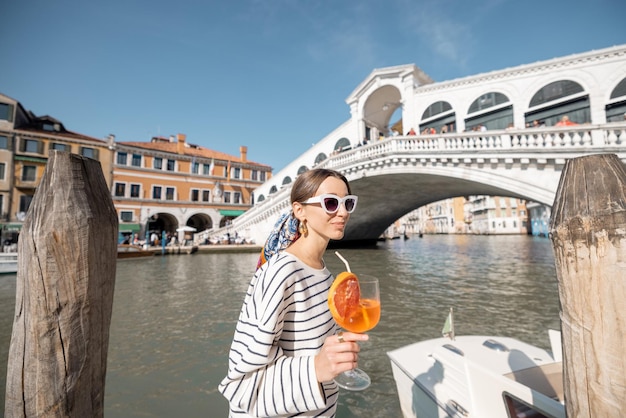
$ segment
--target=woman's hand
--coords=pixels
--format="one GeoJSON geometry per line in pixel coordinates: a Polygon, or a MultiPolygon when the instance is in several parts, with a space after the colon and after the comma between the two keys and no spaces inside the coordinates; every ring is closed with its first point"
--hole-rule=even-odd
{"type": "Polygon", "coordinates": [[[357,367],[358,355],[360,348],[357,342],[366,341],[369,339],[368,335],[345,332],[341,332],[336,335],[327,337],[320,352],[315,356],[314,363],[318,382],[324,382],[332,380],[339,374],[357,367]]]}

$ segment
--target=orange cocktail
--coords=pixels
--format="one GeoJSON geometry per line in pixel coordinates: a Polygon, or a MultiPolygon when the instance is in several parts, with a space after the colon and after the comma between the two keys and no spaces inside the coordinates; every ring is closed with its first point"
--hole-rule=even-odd
{"type": "Polygon", "coordinates": [[[341,327],[349,331],[357,333],[362,333],[370,330],[376,326],[380,320],[381,308],[380,301],[375,299],[360,299],[358,305],[353,307],[348,308],[347,316],[343,317],[335,317],[337,324],[341,327]]]}
{"type": "MultiPolygon", "coordinates": [[[[329,309],[337,324],[345,330],[356,333],[362,333],[370,330],[378,324],[381,314],[379,283],[378,278],[364,276],[358,277],[351,271],[347,262],[340,254],[336,253],[339,258],[346,264],[347,271],[339,274],[330,286],[328,297],[329,309]]],[[[348,390],[364,390],[370,385],[371,380],[365,372],[357,368],[338,374],[334,379],[338,386],[348,390]]],[[[343,343],[339,332],[339,342],[343,343]]]]}

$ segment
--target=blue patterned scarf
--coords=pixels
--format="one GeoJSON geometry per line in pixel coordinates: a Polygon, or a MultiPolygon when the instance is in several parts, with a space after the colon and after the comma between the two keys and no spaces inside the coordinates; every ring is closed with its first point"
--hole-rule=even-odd
{"type": "Polygon", "coordinates": [[[293,212],[290,210],[282,214],[274,226],[261,252],[257,265],[257,269],[261,267],[272,255],[282,251],[301,236],[298,231],[299,222],[300,221],[293,216],[293,212]]]}

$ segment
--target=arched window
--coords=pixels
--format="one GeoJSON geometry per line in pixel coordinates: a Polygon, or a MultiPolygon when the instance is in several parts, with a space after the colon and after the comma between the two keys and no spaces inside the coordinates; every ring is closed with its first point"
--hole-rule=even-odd
{"type": "Polygon", "coordinates": [[[351,144],[348,138],[343,137],[337,141],[334,147],[334,151],[340,152],[349,150],[351,148],[351,144]]]}
{"type": "Polygon", "coordinates": [[[509,126],[513,124],[513,107],[506,95],[496,92],[491,92],[478,97],[470,106],[468,112],[468,117],[465,122],[466,129],[469,130],[482,126],[489,130],[505,129],[509,126]]]}
{"type": "Polygon", "coordinates": [[[504,103],[508,103],[509,101],[508,97],[501,93],[496,92],[493,92],[482,95],[473,102],[469,107],[468,114],[475,113],[504,103]]]}
{"type": "Polygon", "coordinates": [[[282,185],[286,185],[291,183],[292,181],[291,177],[287,176],[283,179],[282,184],[282,185]]]}
{"type": "Polygon", "coordinates": [[[619,122],[626,121],[626,78],[624,78],[616,86],[611,93],[609,102],[606,106],[606,116],[607,122],[619,122]]]}
{"type": "Polygon", "coordinates": [[[529,104],[529,110],[525,115],[526,126],[533,125],[536,120],[540,125],[553,126],[564,116],[568,116],[571,121],[581,124],[590,122],[591,120],[589,101],[589,96],[580,84],[570,80],[561,80],[550,83],[538,90],[533,96],[529,104]]]}
{"type": "Polygon", "coordinates": [[[260,195],[257,200],[259,201],[257,202],[261,202],[265,200],[265,196],[264,195],[260,195]]]}
{"type": "Polygon", "coordinates": [[[277,192],[277,188],[275,185],[271,187],[269,193],[272,194],[277,192]]]}
{"type": "Polygon", "coordinates": [[[560,80],[549,84],[540,89],[533,97],[530,102],[529,107],[533,107],[537,106],[585,91],[584,90],[581,85],[570,80],[560,80]]]}
{"type": "Polygon", "coordinates": [[[428,119],[442,113],[452,110],[451,105],[447,102],[443,101],[439,101],[430,105],[424,112],[422,116],[422,120],[428,119]]]}
{"type": "Polygon", "coordinates": [[[456,131],[456,123],[455,114],[450,104],[444,101],[439,101],[430,105],[424,112],[422,116],[422,120],[419,127],[420,133],[426,131],[434,130],[436,132],[452,132],[456,131]]]}
{"type": "Polygon", "coordinates": [[[613,99],[626,97],[626,78],[623,78],[613,90],[610,97],[611,101],[613,99]]]}
{"type": "Polygon", "coordinates": [[[315,159],[315,164],[317,164],[323,161],[328,158],[327,157],[326,154],[322,153],[321,153],[317,155],[315,159]]]}
{"type": "Polygon", "coordinates": [[[297,175],[303,174],[304,172],[308,171],[308,167],[304,166],[300,166],[297,172],[297,175]]]}

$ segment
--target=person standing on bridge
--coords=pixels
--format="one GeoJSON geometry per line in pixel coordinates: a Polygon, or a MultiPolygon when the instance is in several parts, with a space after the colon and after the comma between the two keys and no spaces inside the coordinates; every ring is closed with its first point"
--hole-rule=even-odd
{"type": "Polygon", "coordinates": [[[230,417],[270,416],[335,417],[339,389],[333,380],[338,374],[357,367],[359,347],[357,342],[368,340],[368,335],[345,332],[340,336],[327,304],[328,292],[334,278],[327,268],[323,256],[330,239],[338,240],[343,237],[346,225],[357,204],[357,197],[351,194],[349,183],[343,175],[333,170],[313,169],[298,176],[291,190],[291,210],[280,217],[263,250],[255,273],[248,288],[230,349],[228,373],[219,386],[220,392],[229,400],[230,417]]]}
{"type": "Polygon", "coordinates": [[[578,124],[574,122],[569,119],[569,116],[566,115],[562,117],[559,122],[557,122],[555,126],[561,127],[562,126],[571,126],[576,125],[578,124]]]}

